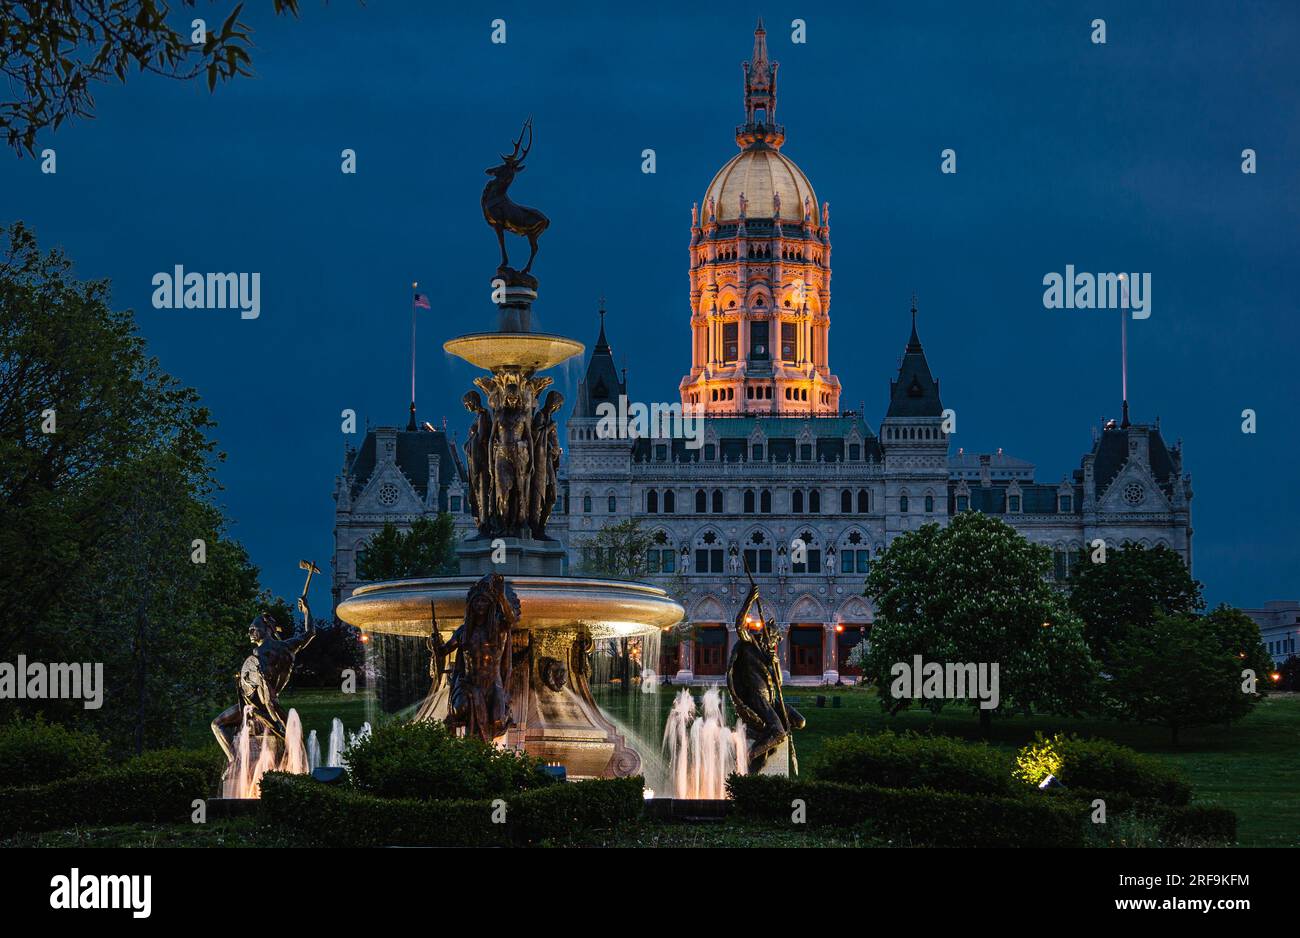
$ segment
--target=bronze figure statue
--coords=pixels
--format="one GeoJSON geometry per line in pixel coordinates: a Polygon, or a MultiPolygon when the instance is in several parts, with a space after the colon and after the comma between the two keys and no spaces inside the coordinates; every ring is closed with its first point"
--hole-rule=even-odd
{"type": "Polygon", "coordinates": [[[495,511],[508,530],[515,531],[526,525],[528,511],[530,484],[533,480],[531,400],[526,400],[524,382],[516,375],[504,375],[496,383],[497,399],[492,401],[493,419],[490,466],[495,511]]]}
{"type": "Polygon", "coordinates": [[[468,497],[472,514],[480,528],[487,525],[492,499],[489,467],[489,454],[492,426],[491,416],[476,391],[470,390],[463,397],[463,404],[469,412],[475,415],[464,447],[469,485],[468,497]]]}
{"type": "Polygon", "coordinates": [[[543,404],[533,416],[532,427],[534,479],[530,490],[529,523],[533,536],[539,539],[546,538],[545,528],[558,496],[558,474],[561,454],[555,415],[563,405],[563,397],[556,391],[549,391],[543,404]]]}
{"type": "Polygon", "coordinates": [[[728,693],[734,707],[745,725],[749,744],[749,774],[757,774],[783,742],[789,741],[791,774],[799,773],[791,731],[805,727],[805,717],[784,701],[779,649],[780,633],[773,619],[764,619],[759,591],[750,573],[751,588],[736,617],[735,626],[737,641],[732,650],[726,673],[728,693]],[[749,620],[749,611],[758,602],[759,624],[755,627],[749,620]]]}
{"type": "Polygon", "coordinates": [[[531,116],[525,123],[510,155],[501,154],[502,164],[484,170],[491,178],[483,190],[481,203],[485,221],[495,230],[501,250],[501,265],[497,272],[511,285],[519,283],[536,288],[536,279],[529,273],[538,250],[538,237],[549,225],[549,219],[540,211],[514,203],[506,192],[517,174],[525,169],[524,162],[532,146],[532,121],[531,116]],[[528,239],[531,251],[529,261],[522,271],[514,271],[509,265],[504,236],[506,230],[528,239]],[[525,132],[528,136],[528,144],[521,149],[525,132]]]}
{"type": "Polygon", "coordinates": [[[554,391],[548,393],[541,407],[537,408],[537,396],[551,384],[551,378],[528,376],[511,370],[477,378],[474,383],[488,395],[486,409],[477,392],[471,391],[463,399],[467,410],[476,415],[465,448],[471,505],[481,537],[518,537],[530,532],[537,539],[546,539],[545,527],[558,496],[558,475],[561,452],[555,416],[563,405],[563,396],[554,391]]]}
{"type": "MultiPolygon", "coordinates": [[[[304,631],[284,640],[278,639],[276,621],[264,612],[249,625],[248,636],[256,649],[243,661],[237,681],[238,701],[210,722],[213,733],[229,761],[235,761],[234,742],[244,724],[244,716],[247,709],[251,735],[260,736],[268,732],[284,743],[288,711],[279,703],[279,695],[291,677],[296,655],[314,639],[315,629],[305,594],[298,601],[298,608],[303,612],[305,623],[304,631]]],[[[308,581],[316,569],[314,563],[308,571],[308,581]]]]}
{"type": "Polygon", "coordinates": [[[520,618],[520,603],[514,591],[500,574],[486,574],[467,593],[464,621],[445,642],[441,637],[434,608],[432,632],[427,644],[431,653],[430,670],[434,692],[440,689],[445,675],[449,676],[448,708],[444,722],[452,729],[463,728],[466,734],[489,742],[505,733],[511,724],[509,684],[513,666],[512,632],[520,618]],[[448,670],[447,661],[455,653],[455,661],[448,670]]]}

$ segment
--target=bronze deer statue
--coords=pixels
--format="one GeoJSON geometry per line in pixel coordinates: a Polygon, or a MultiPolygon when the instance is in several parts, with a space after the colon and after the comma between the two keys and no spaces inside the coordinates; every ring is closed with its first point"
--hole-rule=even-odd
{"type": "Polygon", "coordinates": [[[506,230],[528,239],[531,250],[529,261],[521,273],[528,275],[538,250],[538,237],[549,225],[549,219],[539,210],[515,204],[506,194],[517,173],[525,169],[523,162],[532,146],[532,120],[530,117],[525,123],[510,155],[502,154],[503,164],[484,170],[491,178],[484,188],[481,200],[485,220],[496,232],[501,250],[502,268],[509,268],[504,236],[506,230]],[[528,144],[519,152],[526,132],[528,136],[528,144]]]}

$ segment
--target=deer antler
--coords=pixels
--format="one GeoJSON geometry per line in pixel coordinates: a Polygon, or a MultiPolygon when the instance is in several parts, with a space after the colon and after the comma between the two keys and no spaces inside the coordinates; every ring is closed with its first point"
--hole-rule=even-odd
{"type": "Polygon", "coordinates": [[[518,138],[514,141],[512,154],[509,156],[502,154],[501,156],[504,161],[511,162],[521,162],[527,155],[532,143],[531,122],[531,116],[525,123],[518,138]],[[529,143],[521,157],[520,148],[526,131],[529,136],[529,143]]]}
{"type": "MultiPolygon", "coordinates": [[[[526,158],[531,148],[533,141],[533,120],[530,115],[523,128],[528,132],[528,143],[519,158],[521,163],[526,158]]],[[[522,141],[524,131],[521,130],[520,140],[522,141]]]]}

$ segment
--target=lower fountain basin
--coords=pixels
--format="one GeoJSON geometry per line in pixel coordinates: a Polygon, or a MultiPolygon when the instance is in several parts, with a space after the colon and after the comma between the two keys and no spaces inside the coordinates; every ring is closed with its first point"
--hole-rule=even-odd
{"type": "MultiPolygon", "coordinates": [[[[593,638],[631,636],[672,627],[682,620],[685,610],[662,589],[646,584],[614,580],[556,576],[507,576],[507,580],[520,600],[521,614],[518,628],[532,630],[567,628],[586,626],[593,638]]],[[[440,630],[448,633],[463,621],[467,591],[480,578],[476,576],[455,576],[388,581],[360,586],[335,610],[342,620],[367,632],[428,637],[435,603],[440,630]]]]}

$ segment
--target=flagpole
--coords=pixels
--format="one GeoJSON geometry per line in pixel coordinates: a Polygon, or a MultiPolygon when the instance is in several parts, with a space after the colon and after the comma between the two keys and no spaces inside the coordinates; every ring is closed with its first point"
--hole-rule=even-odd
{"type": "Polygon", "coordinates": [[[1126,429],[1129,425],[1127,386],[1127,349],[1128,287],[1126,274],[1121,273],[1119,276],[1122,293],[1121,308],[1121,366],[1122,388],[1122,415],[1121,426],[1126,429]]]}
{"type": "Polygon", "coordinates": [[[418,281],[412,283],[411,318],[411,392],[410,415],[407,430],[412,431],[417,430],[416,423],[415,385],[416,377],[416,296],[415,291],[418,287],[418,281]]]}

